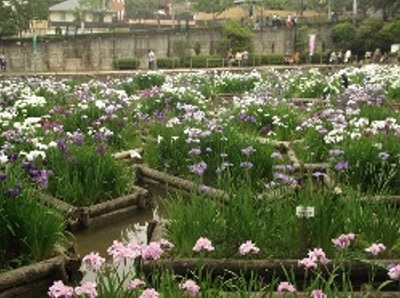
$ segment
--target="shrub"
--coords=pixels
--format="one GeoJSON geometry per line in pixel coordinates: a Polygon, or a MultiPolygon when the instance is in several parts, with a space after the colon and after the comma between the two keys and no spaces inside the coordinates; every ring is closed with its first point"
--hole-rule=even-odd
{"type": "Polygon", "coordinates": [[[340,23],[333,26],[332,31],[332,39],[338,47],[340,49],[352,49],[356,46],[355,42],[356,36],[356,28],[354,24],[347,22],[343,23],[340,23]]]}
{"type": "Polygon", "coordinates": [[[27,180],[20,164],[16,165],[9,165],[7,173],[2,171],[2,178],[0,182],[0,272],[5,269],[14,268],[47,258],[52,256],[56,245],[60,244],[63,239],[64,223],[63,217],[57,212],[43,205],[39,201],[40,191],[27,180]]]}
{"type": "Polygon", "coordinates": [[[137,59],[133,58],[125,58],[121,59],[118,59],[114,61],[114,65],[115,69],[121,69],[119,70],[130,69],[136,69],[139,67],[140,63],[141,62],[137,59]]]}
{"type": "Polygon", "coordinates": [[[249,58],[249,64],[253,66],[267,65],[274,64],[282,64],[283,62],[283,55],[281,54],[264,54],[262,55],[250,55],[249,58]]]}
{"type": "Polygon", "coordinates": [[[173,43],[173,51],[174,55],[178,58],[179,66],[182,66],[189,62],[191,55],[191,49],[190,42],[186,39],[179,39],[173,43]]]}
{"type": "Polygon", "coordinates": [[[172,69],[177,67],[178,65],[178,59],[176,58],[167,57],[165,58],[158,58],[157,61],[157,68],[162,69],[172,69]]]}
{"type": "Polygon", "coordinates": [[[223,59],[222,57],[218,56],[196,56],[191,58],[191,64],[190,66],[190,61],[185,65],[186,67],[201,68],[205,68],[209,67],[211,68],[224,66],[223,59]]]}
{"type": "Polygon", "coordinates": [[[197,40],[193,46],[194,51],[197,56],[199,56],[201,52],[201,45],[197,40]]]}

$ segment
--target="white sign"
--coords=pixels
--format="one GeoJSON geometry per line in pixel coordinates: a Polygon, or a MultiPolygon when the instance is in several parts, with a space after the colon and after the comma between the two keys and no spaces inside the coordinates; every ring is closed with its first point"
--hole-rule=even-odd
{"type": "Polygon", "coordinates": [[[300,218],[309,218],[314,217],[315,213],[315,209],[314,207],[306,206],[297,206],[296,209],[296,216],[300,218]]]}
{"type": "Polygon", "coordinates": [[[391,47],[391,53],[396,53],[399,49],[400,51],[400,44],[392,44],[391,47]]]}

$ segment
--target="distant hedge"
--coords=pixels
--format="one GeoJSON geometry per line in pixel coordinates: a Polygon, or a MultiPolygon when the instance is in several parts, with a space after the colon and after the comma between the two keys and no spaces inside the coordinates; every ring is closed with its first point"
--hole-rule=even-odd
{"type": "Polygon", "coordinates": [[[114,68],[117,69],[123,70],[130,69],[136,69],[139,67],[140,63],[141,62],[137,59],[133,58],[121,58],[123,59],[118,59],[114,61],[114,68]]]}
{"type": "MultiPolygon", "coordinates": [[[[181,63],[177,57],[163,57],[157,59],[157,68],[160,69],[192,68],[210,68],[227,67],[226,59],[224,57],[212,55],[200,55],[198,56],[194,56],[181,63]]],[[[281,65],[284,63],[284,55],[275,53],[276,54],[253,54],[249,55],[249,59],[248,66],[281,65]]],[[[115,61],[115,69],[138,69],[140,62],[138,59],[130,58],[125,58],[123,59],[119,59],[115,61]]],[[[300,55],[300,64],[308,63],[319,64],[321,61],[321,53],[315,53],[312,58],[312,62],[306,54],[300,55]]],[[[325,57],[322,55],[322,62],[324,63],[325,57]]]]}
{"type": "Polygon", "coordinates": [[[164,58],[157,58],[157,68],[162,69],[171,69],[180,67],[177,58],[166,57],[164,58]]]}

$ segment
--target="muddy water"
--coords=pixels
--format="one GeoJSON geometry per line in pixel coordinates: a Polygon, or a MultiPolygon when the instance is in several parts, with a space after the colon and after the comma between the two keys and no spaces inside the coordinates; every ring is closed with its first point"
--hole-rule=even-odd
{"type": "Polygon", "coordinates": [[[115,239],[123,242],[127,242],[131,240],[136,240],[141,243],[146,243],[147,239],[146,233],[148,221],[158,217],[157,209],[150,210],[150,209],[134,213],[131,217],[116,221],[109,225],[101,227],[90,227],[87,229],[74,233],[78,254],[82,257],[91,252],[99,252],[104,257],[107,255],[106,251],[112,244],[115,239]]]}
{"type": "MultiPolygon", "coordinates": [[[[170,195],[167,189],[162,188],[151,185],[138,185],[149,190],[151,203],[153,207],[146,210],[139,210],[133,213],[131,217],[117,220],[110,224],[100,227],[93,227],[74,233],[77,252],[81,258],[92,252],[98,252],[102,257],[106,259],[108,264],[112,265],[112,259],[107,253],[107,249],[111,246],[114,240],[117,240],[126,243],[134,239],[139,243],[147,244],[147,230],[148,222],[154,219],[158,221],[165,219],[165,209],[163,208],[165,201],[170,195]]],[[[125,263],[117,266],[117,273],[120,277],[126,275],[133,279],[135,275],[132,264],[125,263]]],[[[89,281],[96,281],[96,275],[91,272],[85,272],[84,268],[81,268],[83,275],[82,283],[89,281]]]]}
{"type": "MultiPolygon", "coordinates": [[[[81,257],[83,257],[91,252],[98,252],[102,257],[106,258],[107,262],[112,263],[111,258],[107,255],[107,250],[112,244],[114,240],[117,240],[125,243],[135,239],[139,243],[147,244],[147,228],[149,220],[159,220],[163,218],[163,212],[159,206],[160,197],[156,196],[153,199],[154,207],[146,210],[141,210],[133,213],[131,217],[115,221],[111,224],[100,227],[90,227],[87,229],[74,233],[77,252],[81,257]]],[[[133,275],[132,268],[132,264],[126,264],[123,266],[118,266],[118,274],[121,275],[125,272],[130,271],[133,275]]],[[[94,273],[86,272],[83,277],[82,283],[88,281],[95,281],[96,277],[94,273]]]]}

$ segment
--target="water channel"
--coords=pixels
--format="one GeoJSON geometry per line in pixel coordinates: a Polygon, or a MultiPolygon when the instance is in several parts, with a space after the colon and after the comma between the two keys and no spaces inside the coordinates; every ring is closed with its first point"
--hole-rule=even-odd
{"type": "MultiPolygon", "coordinates": [[[[161,201],[162,199],[159,194],[152,194],[152,207],[144,210],[139,210],[133,213],[131,217],[116,220],[111,224],[106,225],[99,227],[92,227],[73,233],[77,251],[78,254],[81,258],[92,252],[97,252],[110,263],[111,259],[106,250],[112,245],[114,240],[125,242],[135,240],[139,243],[147,244],[147,229],[149,221],[154,220],[159,221],[162,217],[163,211],[161,207],[161,201]]],[[[89,281],[94,281],[96,278],[93,273],[85,273],[82,282],[89,281]]],[[[126,268],[122,267],[117,269],[125,272],[126,268]]]]}

